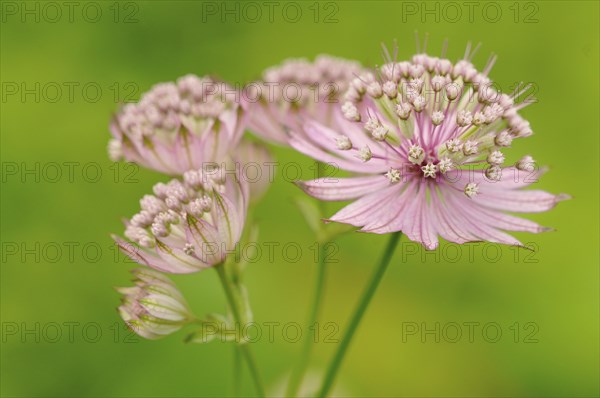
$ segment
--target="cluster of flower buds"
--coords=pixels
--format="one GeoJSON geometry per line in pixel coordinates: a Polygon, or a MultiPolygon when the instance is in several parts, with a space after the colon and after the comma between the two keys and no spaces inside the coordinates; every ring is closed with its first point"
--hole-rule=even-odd
{"type": "Polygon", "coordinates": [[[258,135],[270,141],[286,145],[288,140],[287,130],[299,130],[300,117],[309,117],[317,120],[326,125],[332,123],[334,112],[338,112],[340,96],[347,90],[349,82],[356,76],[364,71],[358,62],[347,60],[326,55],[320,55],[312,62],[305,59],[291,59],[284,61],[281,65],[269,68],[264,72],[262,81],[253,83],[248,86],[249,90],[248,97],[257,100],[252,103],[252,109],[248,127],[258,135]]]}
{"type": "Polygon", "coordinates": [[[125,235],[133,244],[128,243],[115,237],[120,247],[126,254],[139,263],[149,266],[160,271],[172,273],[190,273],[220,264],[237,243],[242,233],[247,210],[249,188],[247,183],[239,178],[236,173],[231,174],[222,167],[186,171],[182,181],[175,179],[166,184],[158,183],[153,187],[154,195],[146,195],[140,200],[141,210],[127,222],[125,235]]]}
{"type": "MultiPolygon", "coordinates": [[[[336,138],[338,150],[346,151],[345,157],[353,156],[367,162],[371,160],[376,152],[385,152],[383,156],[388,160],[392,168],[401,167],[401,163],[412,163],[417,174],[424,178],[433,178],[457,168],[487,163],[486,176],[497,181],[502,177],[501,168],[505,158],[501,150],[511,145],[513,139],[531,135],[529,124],[517,112],[533,100],[528,98],[516,105],[515,100],[527,90],[529,86],[519,87],[510,95],[502,93],[495,88],[488,76],[496,57],[491,57],[483,71],[479,72],[470,61],[473,55],[468,47],[464,58],[455,64],[447,59],[421,54],[415,55],[410,62],[396,62],[392,60],[380,67],[377,74],[367,73],[354,78],[344,96],[343,113],[346,119],[361,126],[365,134],[370,137],[371,142],[366,142],[353,137],[336,138]],[[391,145],[398,148],[394,151],[384,150],[391,145]]],[[[469,197],[474,196],[474,190],[469,189],[469,197]]]]}
{"type": "Polygon", "coordinates": [[[225,83],[216,81],[210,78],[188,75],[178,79],[176,83],[160,83],[144,94],[138,103],[125,105],[114,118],[111,124],[111,131],[113,138],[109,143],[109,155],[113,161],[124,159],[170,175],[181,175],[188,170],[201,168],[205,163],[223,160],[238,143],[243,133],[245,112],[243,106],[236,99],[240,95],[225,83]]]}
{"type": "Polygon", "coordinates": [[[185,299],[171,280],[163,274],[144,268],[132,270],[134,277],[134,286],[121,288],[116,290],[123,295],[121,305],[118,309],[120,315],[132,331],[147,339],[157,339],[174,332],[195,319],[185,299]]]}

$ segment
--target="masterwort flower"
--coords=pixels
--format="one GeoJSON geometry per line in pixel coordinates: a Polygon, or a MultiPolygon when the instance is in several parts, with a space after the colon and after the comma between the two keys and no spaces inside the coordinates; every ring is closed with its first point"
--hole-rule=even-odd
{"type": "Polygon", "coordinates": [[[187,75],[174,82],[156,84],[149,92],[143,94],[138,104],[126,104],[112,121],[110,128],[113,138],[109,143],[109,155],[113,161],[124,159],[170,175],[182,175],[185,171],[202,168],[203,164],[216,161],[222,161],[238,143],[243,133],[245,112],[239,101],[239,94],[224,83],[216,81],[210,78],[187,75]]]}
{"type": "Polygon", "coordinates": [[[251,110],[248,124],[250,129],[264,139],[287,146],[288,137],[287,130],[299,128],[301,118],[310,117],[327,126],[333,119],[333,112],[339,112],[339,104],[340,98],[347,88],[350,81],[357,75],[365,71],[358,62],[321,54],[312,62],[306,59],[288,59],[280,65],[269,68],[263,74],[263,81],[253,83],[248,86],[244,97],[250,102],[251,110]]]}
{"type": "Polygon", "coordinates": [[[158,339],[176,331],[196,318],[189,309],[187,302],[171,280],[165,276],[152,270],[139,268],[132,271],[134,277],[134,286],[116,289],[119,293],[123,294],[122,303],[118,310],[120,315],[132,331],[147,339],[158,339]]]}
{"type": "Polygon", "coordinates": [[[161,271],[171,273],[190,273],[221,264],[239,241],[245,221],[248,203],[248,185],[235,174],[221,168],[190,170],[183,174],[183,181],[175,179],[166,184],[158,183],[153,187],[154,195],[146,195],[140,200],[141,211],[126,222],[125,235],[131,242],[114,237],[122,251],[135,261],[161,271]]]}
{"type": "Polygon", "coordinates": [[[534,222],[511,215],[506,212],[540,212],[548,210],[569,195],[555,195],[539,190],[521,190],[536,180],[543,170],[536,170],[533,159],[528,155],[513,166],[504,166],[504,151],[513,141],[533,134],[530,125],[518,113],[532,98],[516,103],[527,87],[519,86],[511,95],[493,89],[488,75],[495,61],[494,55],[480,73],[470,62],[475,52],[468,45],[464,58],[454,64],[447,59],[421,53],[413,57],[411,62],[397,62],[387,53],[387,62],[374,73],[366,73],[354,79],[345,95],[343,115],[333,128],[329,128],[317,119],[307,121],[300,132],[293,134],[290,143],[294,148],[321,161],[334,163],[342,169],[364,175],[333,180],[329,178],[299,183],[300,187],[310,195],[323,200],[354,201],[332,216],[330,220],[362,227],[361,231],[380,234],[401,231],[412,240],[420,242],[428,249],[437,248],[439,235],[450,242],[484,241],[520,245],[520,241],[502,231],[524,231],[536,233],[548,230],[534,222]]]}

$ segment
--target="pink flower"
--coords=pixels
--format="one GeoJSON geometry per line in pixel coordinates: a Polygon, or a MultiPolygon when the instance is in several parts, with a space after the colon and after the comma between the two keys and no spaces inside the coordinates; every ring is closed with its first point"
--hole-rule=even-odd
{"type": "Polygon", "coordinates": [[[222,168],[189,171],[184,174],[183,181],[175,179],[166,184],[158,183],[153,187],[154,195],[146,195],[140,200],[141,211],[127,221],[125,235],[132,243],[114,237],[122,251],[135,261],[139,263],[167,273],[192,273],[222,263],[238,242],[244,226],[248,202],[248,185],[236,175],[231,175],[222,168]]]}
{"type": "Polygon", "coordinates": [[[379,69],[377,75],[368,73],[354,80],[347,91],[342,109],[344,116],[337,118],[330,129],[317,119],[310,120],[292,135],[290,143],[294,148],[320,161],[334,163],[342,169],[362,175],[346,178],[328,178],[298,183],[307,194],[323,200],[354,201],[333,215],[329,220],[361,227],[361,231],[381,234],[400,231],[429,249],[437,248],[439,236],[451,242],[487,241],[521,246],[520,241],[502,231],[523,231],[536,233],[548,230],[534,222],[512,215],[507,212],[540,212],[548,210],[569,195],[555,195],[539,190],[522,190],[537,180],[544,170],[536,170],[532,157],[527,156],[513,166],[502,167],[505,159],[502,151],[515,140],[532,134],[529,124],[517,112],[530,102],[530,98],[516,105],[515,100],[527,87],[518,88],[510,95],[500,93],[493,89],[488,74],[496,58],[492,58],[481,73],[470,63],[469,46],[463,59],[453,65],[449,60],[422,54],[415,55],[411,62],[388,62],[379,69]]]}
{"type": "Polygon", "coordinates": [[[239,104],[239,95],[224,83],[215,81],[210,78],[188,75],[179,79],[174,83],[163,83],[155,85],[149,92],[145,93],[137,104],[128,104],[123,107],[113,120],[110,127],[113,138],[109,144],[109,155],[113,161],[124,159],[170,175],[182,175],[185,171],[200,168],[206,163],[223,160],[238,143],[243,133],[244,123],[244,109],[239,104]]]}
{"type": "Polygon", "coordinates": [[[305,59],[291,59],[284,61],[281,65],[269,68],[263,73],[263,81],[251,83],[247,88],[244,97],[250,104],[251,108],[248,125],[251,130],[264,139],[283,145],[287,145],[288,136],[287,131],[299,127],[300,118],[310,117],[326,125],[332,120],[334,112],[339,112],[339,99],[346,90],[350,81],[358,74],[363,72],[362,67],[356,62],[321,54],[312,62],[305,59]]]}

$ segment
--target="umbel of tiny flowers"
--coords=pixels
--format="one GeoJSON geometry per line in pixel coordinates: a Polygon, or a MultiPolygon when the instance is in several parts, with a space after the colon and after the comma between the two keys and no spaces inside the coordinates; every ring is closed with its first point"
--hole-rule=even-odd
{"type": "Polygon", "coordinates": [[[196,319],[190,310],[188,304],[173,282],[164,275],[146,268],[132,269],[134,286],[130,287],[117,288],[116,290],[123,295],[121,304],[118,309],[119,314],[133,332],[147,339],[158,339],[178,330],[196,319]]]}
{"type": "Polygon", "coordinates": [[[287,145],[288,138],[287,131],[291,129],[298,129],[301,118],[310,117],[326,125],[333,121],[333,112],[339,112],[339,105],[340,97],[346,90],[350,81],[358,74],[364,71],[358,62],[321,54],[312,62],[306,59],[288,59],[280,65],[268,68],[263,74],[263,80],[249,84],[246,88],[244,97],[250,106],[250,114],[248,122],[249,129],[266,140],[283,145],[287,145]]]}
{"type": "Polygon", "coordinates": [[[514,166],[503,167],[505,160],[503,152],[516,139],[531,136],[530,124],[517,113],[530,102],[530,97],[517,105],[515,101],[527,87],[520,87],[510,94],[501,93],[491,87],[492,82],[488,76],[496,58],[492,56],[481,72],[470,62],[474,54],[469,44],[463,58],[456,63],[444,58],[445,48],[440,58],[422,53],[415,55],[411,61],[395,62],[386,50],[387,62],[374,73],[367,73],[354,79],[345,95],[342,107],[343,117],[331,129],[314,118],[303,124],[301,133],[292,134],[290,143],[294,148],[318,160],[336,164],[342,169],[363,175],[348,178],[322,179],[298,183],[306,193],[322,200],[354,201],[329,218],[334,221],[361,227],[361,231],[381,234],[400,231],[429,249],[438,247],[438,236],[455,243],[482,241],[521,245],[520,241],[502,231],[523,231],[535,233],[549,230],[534,222],[511,215],[506,212],[540,212],[548,210],[569,195],[555,195],[539,190],[521,190],[536,180],[543,170],[535,172],[533,158],[526,156],[514,166]]]}
{"type": "Polygon", "coordinates": [[[225,83],[216,81],[211,78],[187,75],[174,82],[156,84],[149,92],[143,94],[139,102],[124,105],[114,118],[110,127],[113,138],[109,143],[109,156],[114,161],[124,159],[169,175],[182,175],[185,171],[201,168],[203,164],[223,160],[238,143],[243,133],[245,112],[237,93],[225,83]]]}
{"type": "Polygon", "coordinates": [[[248,203],[248,185],[234,173],[230,173],[223,168],[217,167],[213,169],[190,170],[184,173],[183,180],[174,179],[166,184],[158,183],[153,188],[154,195],[146,195],[140,201],[141,211],[126,221],[125,235],[131,242],[114,237],[122,251],[135,261],[160,271],[170,273],[191,273],[221,264],[239,241],[245,221],[248,203]]]}

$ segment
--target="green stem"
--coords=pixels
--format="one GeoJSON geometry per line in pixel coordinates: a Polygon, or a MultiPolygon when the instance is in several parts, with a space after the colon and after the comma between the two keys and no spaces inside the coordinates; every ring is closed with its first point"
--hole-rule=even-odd
{"type": "Polygon", "coordinates": [[[308,332],[317,322],[322,297],[324,292],[326,264],[326,244],[320,244],[319,253],[317,275],[314,292],[312,305],[309,312],[305,329],[307,332],[304,340],[299,363],[291,375],[286,394],[287,397],[295,397],[302,382],[308,365],[313,343],[308,332]]]}
{"type": "MultiPolygon", "coordinates": [[[[237,327],[241,327],[241,320],[242,320],[235,296],[229,280],[226,274],[225,269],[223,264],[220,264],[214,267],[216,269],[223,287],[233,315],[237,327]]],[[[241,343],[239,348],[246,361],[255,384],[256,389],[260,397],[264,397],[265,395],[260,376],[259,375],[256,364],[253,357],[248,343],[241,343]]]]}
{"type": "Polygon", "coordinates": [[[387,246],[379,264],[372,275],[368,285],[363,294],[354,313],[351,318],[347,329],[329,367],[325,377],[320,391],[318,397],[322,398],[326,397],[334,383],[335,378],[349,345],[358,326],[383,276],[391,259],[394,250],[402,232],[396,232],[391,235],[387,246]]]}
{"type": "Polygon", "coordinates": [[[264,389],[262,385],[261,378],[258,372],[258,368],[255,361],[252,351],[250,350],[249,343],[247,343],[239,346],[243,356],[244,356],[249,368],[252,377],[255,383],[256,388],[258,393],[260,397],[265,397],[264,389]]]}
{"type": "Polygon", "coordinates": [[[242,376],[241,359],[241,351],[237,345],[234,348],[234,368],[233,375],[234,379],[233,386],[233,392],[235,397],[240,397],[241,393],[241,380],[242,376]]]}

